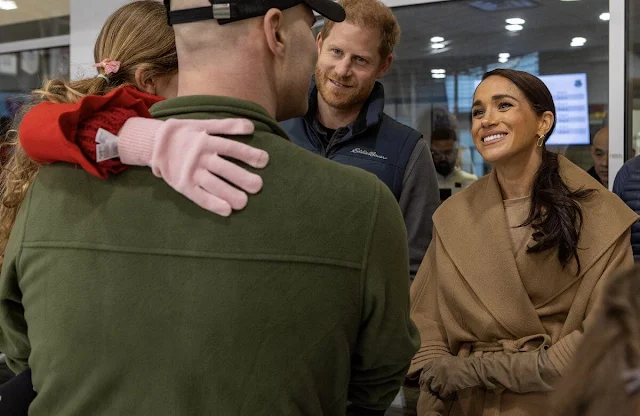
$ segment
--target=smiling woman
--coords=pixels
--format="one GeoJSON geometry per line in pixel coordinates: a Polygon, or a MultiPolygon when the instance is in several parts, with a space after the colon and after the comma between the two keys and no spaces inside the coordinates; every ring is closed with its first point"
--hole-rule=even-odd
{"type": "Polygon", "coordinates": [[[525,72],[505,69],[498,69],[485,74],[475,93],[472,111],[472,134],[475,146],[486,160],[495,164],[496,173],[504,199],[529,197],[531,201],[528,217],[521,225],[533,227],[533,244],[527,248],[527,252],[537,252],[557,248],[559,261],[564,268],[575,257],[578,275],[581,268],[577,247],[583,215],[579,202],[594,194],[594,189],[583,189],[571,190],[564,181],[559,173],[558,155],[546,150],[545,144],[555,129],[556,111],[552,96],[545,84],[536,77],[525,72]]]}
{"type": "Polygon", "coordinates": [[[412,317],[420,331],[422,346],[412,361],[409,377],[420,382],[418,415],[442,414],[451,416],[490,413],[504,416],[548,414],[550,409],[549,394],[571,360],[584,328],[590,326],[593,307],[600,295],[602,286],[617,272],[633,265],[628,229],[639,217],[586,172],[563,157],[547,150],[546,144],[555,129],[556,111],[550,91],[539,78],[522,71],[499,69],[485,74],[474,94],[471,131],[474,143],[483,158],[494,164],[493,172],[446,200],[434,216],[434,237],[411,289],[412,317]]]}

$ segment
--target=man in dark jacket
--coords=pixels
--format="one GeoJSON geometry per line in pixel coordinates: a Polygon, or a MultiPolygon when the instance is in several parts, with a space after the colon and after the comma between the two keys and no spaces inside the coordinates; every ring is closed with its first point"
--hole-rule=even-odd
{"type": "Polygon", "coordinates": [[[132,168],[106,182],[70,165],[54,164],[41,167],[18,214],[7,246],[0,281],[0,347],[10,368],[17,373],[30,369],[37,396],[29,406],[29,415],[99,416],[104,415],[382,415],[395,397],[421,341],[409,314],[408,258],[403,220],[393,194],[372,174],[320,158],[291,143],[276,121],[304,114],[307,108],[307,91],[317,52],[312,35],[313,10],[340,21],[344,11],[331,0],[245,0],[212,8],[199,6],[207,1],[170,0],[169,22],[175,24],[176,44],[180,64],[178,95],[151,107],[153,118],[248,118],[255,126],[254,134],[233,138],[269,152],[269,165],[259,172],[267,186],[244,210],[229,217],[214,216],[187,200],[146,169],[132,168]]]}
{"type": "MultiPolygon", "coordinates": [[[[615,177],[613,188],[613,192],[617,194],[631,209],[640,214],[640,155],[626,162],[615,177]]],[[[635,261],[640,263],[640,223],[637,223],[632,226],[631,235],[631,241],[635,261]]]]}
{"type": "Polygon", "coordinates": [[[431,239],[433,214],[440,202],[436,173],[427,143],[419,132],[396,121],[384,114],[384,88],[378,81],[389,69],[393,59],[393,50],[399,40],[400,28],[391,10],[378,0],[343,0],[339,3],[345,8],[347,18],[345,22],[337,23],[325,20],[323,29],[316,39],[319,56],[309,100],[309,109],[305,116],[282,123],[293,142],[315,153],[337,162],[362,168],[374,174],[390,188],[400,206],[407,227],[411,277],[415,276],[431,239]]]}

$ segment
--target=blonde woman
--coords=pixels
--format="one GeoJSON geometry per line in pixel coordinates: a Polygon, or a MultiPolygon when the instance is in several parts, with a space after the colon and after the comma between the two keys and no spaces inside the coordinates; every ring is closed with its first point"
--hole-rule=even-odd
{"type": "Polygon", "coordinates": [[[0,173],[0,254],[4,251],[16,214],[41,163],[61,161],[77,164],[90,173],[101,178],[122,172],[129,165],[149,166],[172,187],[202,207],[219,215],[229,215],[233,209],[242,209],[247,203],[247,193],[257,193],[262,187],[262,178],[217,155],[234,158],[256,168],[263,168],[268,160],[267,152],[213,134],[249,134],[253,132],[253,124],[246,120],[173,120],[166,122],[150,119],[148,108],[159,101],[176,96],[178,65],[173,28],[167,24],[165,7],[157,1],[143,0],[125,5],[111,15],[98,36],[94,51],[98,76],[77,81],[58,79],[47,82],[42,89],[34,92],[34,99],[41,102],[26,113],[19,127],[19,139],[15,135],[10,142],[12,156],[0,173]],[[192,158],[185,157],[185,137],[191,150],[192,158]],[[96,141],[107,141],[97,146],[96,141]]]}

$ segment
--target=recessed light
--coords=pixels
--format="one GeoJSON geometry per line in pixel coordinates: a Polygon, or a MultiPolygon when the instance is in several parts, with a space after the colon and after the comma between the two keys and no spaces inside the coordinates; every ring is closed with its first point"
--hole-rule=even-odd
{"type": "Polygon", "coordinates": [[[446,70],[444,69],[432,69],[431,72],[433,74],[445,74],[446,72],[446,70]]]}
{"type": "Polygon", "coordinates": [[[579,47],[584,46],[587,40],[583,37],[574,37],[571,42],[570,46],[575,47],[579,47]]]}
{"type": "Polygon", "coordinates": [[[437,37],[433,37],[430,39],[431,43],[440,43],[444,41],[445,39],[443,37],[435,36],[437,37]]]}
{"type": "Polygon", "coordinates": [[[506,30],[514,32],[520,31],[524,28],[523,27],[522,25],[514,24],[509,24],[511,25],[506,25],[505,28],[506,30]]]}
{"type": "Polygon", "coordinates": [[[9,0],[0,0],[0,10],[13,10],[17,9],[17,5],[16,5],[15,1],[9,0]]]}
{"type": "Polygon", "coordinates": [[[434,49],[441,49],[445,48],[445,45],[442,43],[434,43],[430,46],[434,49]]]}
{"type": "Polygon", "coordinates": [[[503,58],[507,59],[510,58],[510,54],[508,53],[499,53],[499,58],[503,58]]]}
{"type": "Polygon", "coordinates": [[[499,60],[500,63],[507,63],[509,59],[507,58],[500,57],[499,60]]]}
{"type": "Polygon", "coordinates": [[[605,21],[609,21],[610,19],[610,13],[606,12],[599,15],[599,19],[605,21]]]}
{"type": "Polygon", "coordinates": [[[446,74],[432,74],[432,78],[437,79],[442,79],[446,78],[446,74]]]}
{"type": "Polygon", "coordinates": [[[520,18],[508,18],[510,19],[506,19],[505,22],[510,25],[523,25],[525,22],[525,20],[520,18]]]}

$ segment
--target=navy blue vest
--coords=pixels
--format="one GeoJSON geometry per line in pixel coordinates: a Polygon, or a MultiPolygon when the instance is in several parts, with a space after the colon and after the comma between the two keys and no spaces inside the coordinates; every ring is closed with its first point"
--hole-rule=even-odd
{"type": "MultiPolygon", "coordinates": [[[[627,205],[637,213],[640,214],[640,155],[626,162],[615,178],[614,191],[627,205]]],[[[640,263],[640,222],[636,222],[631,229],[631,243],[635,261],[640,263]]]]}
{"type": "Polygon", "coordinates": [[[361,168],[375,175],[390,188],[395,197],[399,201],[405,170],[409,159],[418,141],[423,136],[417,131],[400,123],[383,113],[384,105],[384,90],[381,83],[377,83],[355,122],[348,126],[337,129],[331,140],[326,148],[319,136],[319,130],[315,116],[317,109],[317,89],[312,86],[309,103],[309,112],[305,116],[280,123],[293,143],[336,162],[361,168]]]}

